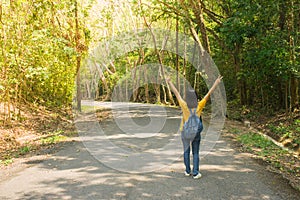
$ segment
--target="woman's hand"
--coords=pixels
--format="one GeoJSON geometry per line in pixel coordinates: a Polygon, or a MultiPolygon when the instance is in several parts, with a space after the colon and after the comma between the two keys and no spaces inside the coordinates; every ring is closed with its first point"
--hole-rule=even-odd
{"type": "Polygon", "coordinates": [[[217,79],[215,81],[216,86],[217,85],[222,81],[223,77],[224,76],[219,75],[217,79]]]}
{"type": "Polygon", "coordinates": [[[222,80],[223,78],[223,76],[219,75],[217,79],[215,81],[213,85],[208,92],[204,97],[204,100],[205,98],[207,102],[211,94],[222,80]]]}
{"type": "Polygon", "coordinates": [[[166,76],[165,79],[168,84],[170,81],[170,77],[168,76],[166,76]]]}

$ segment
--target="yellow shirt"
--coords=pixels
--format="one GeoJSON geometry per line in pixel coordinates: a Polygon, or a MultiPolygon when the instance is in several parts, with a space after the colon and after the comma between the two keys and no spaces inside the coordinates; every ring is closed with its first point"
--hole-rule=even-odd
{"type": "MultiPolygon", "coordinates": [[[[182,100],[178,102],[180,103],[179,104],[182,110],[183,114],[183,118],[181,123],[180,130],[182,130],[183,126],[183,125],[188,119],[190,115],[190,111],[188,107],[186,102],[182,100]]],[[[196,113],[199,118],[201,114],[204,107],[205,107],[206,101],[205,99],[202,99],[198,104],[196,112],[196,113]]]]}

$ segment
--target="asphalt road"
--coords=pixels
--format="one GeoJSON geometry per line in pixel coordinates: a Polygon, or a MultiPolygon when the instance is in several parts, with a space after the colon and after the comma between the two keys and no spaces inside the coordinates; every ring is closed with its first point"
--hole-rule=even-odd
{"type": "MultiPolygon", "coordinates": [[[[88,113],[77,119],[76,124],[80,136],[72,139],[74,140],[61,145],[54,153],[45,154],[24,159],[0,173],[0,199],[26,199],[106,199],[204,199],[235,199],[239,200],[248,199],[269,199],[276,200],[299,199],[299,193],[292,188],[277,174],[267,171],[265,166],[258,163],[247,154],[236,151],[230,141],[221,135],[212,144],[205,140],[206,135],[212,134],[219,135],[212,130],[211,134],[207,128],[204,132],[204,145],[213,146],[211,150],[202,153],[200,167],[202,178],[197,180],[184,176],[184,166],[182,160],[182,147],[177,133],[180,120],[180,113],[178,109],[150,107],[141,104],[137,105],[133,104],[125,110],[122,104],[118,104],[115,108],[114,118],[97,123],[93,114],[88,113]]],[[[110,106],[108,103],[94,105],[97,106],[110,106]]],[[[92,105],[85,101],[85,105],[92,105]]]]}

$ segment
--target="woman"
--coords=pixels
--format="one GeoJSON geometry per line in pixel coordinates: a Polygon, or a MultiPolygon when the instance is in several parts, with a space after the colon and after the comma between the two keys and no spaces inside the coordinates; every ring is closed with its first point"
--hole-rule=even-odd
{"type": "MultiPolygon", "coordinates": [[[[198,117],[200,117],[203,109],[204,108],[206,103],[209,99],[211,94],[215,89],[221,81],[223,77],[219,76],[215,81],[213,85],[209,90],[202,100],[198,102],[198,100],[195,91],[192,89],[187,90],[186,95],[186,100],[185,102],[179,93],[176,88],[170,80],[170,78],[165,79],[169,84],[178,101],[181,108],[183,112],[183,118],[180,129],[182,134],[183,125],[188,119],[190,115],[190,109],[194,112],[196,109],[196,113],[198,117]]],[[[200,134],[203,128],[204,127],[200,126],[197,133],[195,137],[192,141],[186,139],[181,135],[184,151],[184,163],[186,168],[185,172],[185,176],[190,176],[192,174],[194,179],[198,179],[202,176],[200,172],[199,171],[199,151],[201,138],[201,134],[200,134]],[[190,163],[190,146],[192,146],[193,162],[193,169],[191,172],[190,163]]]]}

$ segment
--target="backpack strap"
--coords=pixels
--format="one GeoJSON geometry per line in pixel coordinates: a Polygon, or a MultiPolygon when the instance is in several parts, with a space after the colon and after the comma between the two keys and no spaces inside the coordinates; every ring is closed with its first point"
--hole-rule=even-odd
{"type": "Polygon", "coordinates": [[[193,112],[191,108],[189,108],[190,112],[190,115],[195,114],[196,114],[196,113],[197,107],[193,112]]]}
{"type": "Polygon", "coordinates": [[[191,108],[189,108],[190,113],[190,117],[193,113],[193,112],[191,108]]]}
{"type": "MultiPolygon", "coordinates": [[[[191,108],[189,108],[190,114],[190,116],[194,114],[196,115],[197,107],[193,112],[191,108]]],[[[202,116],[201,115],[199,116],[201,123],[202,121],[202,116]]],[[[198,116],[197,115],[197,117],[198,117],[198,116]]]]}

